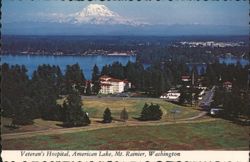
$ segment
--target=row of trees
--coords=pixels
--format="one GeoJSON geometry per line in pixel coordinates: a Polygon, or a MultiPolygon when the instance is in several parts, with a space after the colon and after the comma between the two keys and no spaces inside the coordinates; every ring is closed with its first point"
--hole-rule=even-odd
{"type": "Polygon", "coordinates": [[[145,47],[141,50],[140,50],[138,55],[137,56],[138,59],[143,62],[151,63],[155,62],[159,62],[171,59],[172,60],[179,63],[194,62],[206,62],[204,63],[212,62],[216,61],[218,56],[221,56],[221,54],[226,53],[232,53],[236,56],[240,57],[243,53],[248,53],[248,46],[228,47],[194,47],[184,46],[178,43],[174,45],[164,45],[158,46],[154,45],[145,47]]]}
{"type": "MultiPolygon", "coordinates": [[[[152,102],[149,106],[146,102],[144,106],[142,109],[140,117],[137,119],[142,121],[155,120],[160,120],[163,114],[162,110],[161,110],[159,105],[157,104],[153,104],[152,102]]],[[[111,112],[109,108],[106,108],[103,115],[103,123],[111,123],[113,119],[111,112]]],[[[125,108],[121,111],[120,115],[120,119],[124,121],[128,120],[128,113],[125,108]]]]}
{"type": "Polygon", "coordinates": [[[75,102],[80,100],[78,96],[84,91],[85,79],[81,69],[78,64],[67,66],[66,70],[65,75],[62,74],[60,68],[57,66],[41,65],[35,70],[31,79],[29,79],[26,73],[27,71],[25,66],[21,66],[17,65],[9,66],[8,64],[4,64],[1,66],[2,76],[2,102],[1,106],[2,110],[2,116],[13,118],[13,124],[27,124],[32,123],[32,119],[41,118],[48,120],[58,120],[63,121],[69,125],[82,125],[71,120],[71,111],[75,111],[82,116],[87,116],[82,112],[80,113],[81,106],[73,104],[80,104],[75,102]],[[59,99],[61,95],[67,95],[67,102],[63,104],[63,108],[57,104],[57,99],[59,99]],[[73,107],[77,106],[77,108],[73,107]]]}
{"type": "Polygon", "coordinates": [[[248,75],[248,70],[250,66],[248,65],[244,67],[239,64],[233,65],[228,65],[217,63],[207,64],[206,68],[201,68],[201,73],[199,74],[195,66],[191,71],[186,64],[172,61],[166,61],[162,62],[157,62],[146,69],[141,63],[137,62],[135,63],[129,62],[124,66],[116,61],[111,65],[105,65],[102,69],[100,75],[108,75],[120,79],[128,79],[132,84],[136,90],[140,90],[146,92],[150,96],[157,96],[157,97],[167,90],[172,86],[179,84],[183,84],[181,81],[181,75],[190,75],[194,72],[196,80],[200,77],[200,83],[204,86],[210,87],[214,85],[221,85],[223,82],[228,81],[232,82],[234,86],[236,86],[240,89],[246,89],[247,85],[248,75]]]}
{"type": "Polygon", "coordinates": [[[240,89],[235,88],[234,87],[230,93],[230,91],[226,91],[222,88],[217,87],[215,92],[214,99],[214,100],[212,103],[212,107],[222,107],[223,109],[223,117],[235,120],[235,119],[244,118],[250,119],[250,96],[249,92],[238,90],[240,89]]]}
{"type": "MultiPolygon", "coordinates": [[[[31,123],[33,119],[40,118],[54,120],[63,120],[66,118],[62,114],[62,108],[57,104],[57,100],[62,95],[68,95],[76,92],[80,95],[85,94],[98,94],[100,87],[99,77],[102,75],[109,75],[116,78],[123,79],[127,79],[132,82],[135,90],[140,90],[145,92],[150,96],[158,96],[167,90],[173,85],[181,83],[181,75],[189,74],[189,70],[185,64],[179,64],[172,61],[157,63],[147,68],[145,68],[140,62],[133,63],[129,62],[124,67],[121,63],[116,62],[111,65],[104,66],[100,72],[96,65],[93,67],[92,80],[93,87],[91,87],[90,82],[86,82],[83,72],[78,64],[68,65],[66,68],[65,74],[63,74],[58,66],[40,65],[34,72],[32,78],[27,77],[27,70],[24,66],[16,65],[10,66],[7,64],[1,64],[2,78],[2,102],[1,106],[3,111],[3,116],[9,117],[13,118],[14,123],[24,124],[31,123]]],[[[217,63],[213,64],[208,64],[206,71],[203,77],[202,83],[207,86],[215,85],[219,85],[223,83],[223,81],[230,81],[233,83],[233,87],[239,91],[246,89],[247,83],[247,70],[250,65],[243,67],[239,64],[229,66],[217,63]]]]}
{"type": "Polygon", "coordinates": [[[189,73],[188,68],[185,64],[177,64],[173,62],[167,62],[157,63],[153,64],[147,68],[142,64],[138,62],[135,63],[129,62],[124,66],[120,63],[119,62],[115,62],[111,65],[106,65],[102,68],[101,73],[101,75],[107,75],[120,79],[125,79],[129,80],[132,84],[135,90],[144,91],[149,96],[157,97],[167,90],[172,86],[181,83],[181,75],[187,74],[189,73]]]}
{"type": "MultiPolygon", "coordinates": [[[[111,123],[113,119],[112,114],[111,116],[111,112],[109,108],[106,108],[103,115],[103,123],[111,123]]],[[[120,116],[120,120],[124,121],[128,120],[128,113],[126,109],[125,108],[121,111],[120,116]]]]}
{"type": "Polygon", "coordinates": [[[207,67],[206,72],[204,75],[204,77],[203,84],[207,86],[216,85],[220,86],[223,82],[228,81],[232,82],[234,87],[236,87],[239,89],[243,89],[243,90],[247,88],[248,76],[248,69],[250,69],[250,65],[247,65],[243,67],[238,63],[235,65],[228,65],[216,63],[212,64],[208,64],[207,67]]]}
{"type": "MultiPolygon", "coordinates": [[[[64,76],[58,66],[41,65],[35,70],[31,79],[27,75],[27,70],[24,66],[3,64],[1,67],[2,75],[2,102],[1,106],[2,110],[2,116],[13,118],[13,124],[28,124],[32,123],[33,119],[40,118],[47,120],[58,120],[63,121],[65,126],[75,126],[86,125],[90,123],[86,113],[82,110],[80,94],[86,93],[86,80],[78,64],[67,66],[64,76]],[[63,95],[66,95],[67,97],[62,106],[57,104],[57,100],[63,95]]],[[[91,89],[91,94],[93,93],[97,94],[100,88],[99,83],[99,78],[102,73],[100,73],[98,67],[94,66],[93,70],[92,81],[94,85],[91,89]]],[[[125,110],[122,116],[124,120],[127,118],[127,114],[125,110]]],[[[136,64],[128,63],[128,66],[137,66],[136,64]]],[[[118,67],[125,68],[119,65],[118,67]]],[[[118,64],[112,64],[115,66],[118,64]]]]}
{"type": "MultiPolygon", "coordinates": [[[[109,108],[106,108],[103,115],[103,123],[111,123],[113,119],[112,114],[111,116],[111,112],[109,108]]],[[[128,113],[126,109],[125,108],[121,111],[120,116],[120,120],[124,121],[128,120],[128,113]]]]}
{"type": "Polygon", "coordinates": [[[110,36],[86,36],[82,37],[76,36],[36,36],[34,40],[34,36],[16,36],[4,35],[2,38],[5,44],[1,49],[6,53],[20,53],[23,51],[35,52],[39,51],[42,55],[44,51],[44,53],[50,55],[57,52],[61,52],[64,54],[73,54],[71,55],[80,54],[86,52],[90,53],[103,50],[104,51],[108,51],[112,53],[114,51],[119,51],[124,52],[122,51],[141,50],[144,46],[139,43],[144,43],[150,41],[150,38],[140,37],[142,38],[123,36],[125,37],[117,36],[118,37],[113,36],[109,37],[110,36]]]}

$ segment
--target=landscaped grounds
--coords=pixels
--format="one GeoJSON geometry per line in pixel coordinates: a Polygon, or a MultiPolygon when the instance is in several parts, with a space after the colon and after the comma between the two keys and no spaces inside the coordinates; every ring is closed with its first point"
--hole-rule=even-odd
{"type": "Polygon", "coordinates": [[[107,128],[89,131],[84,131],[53,135],[42,135],[34,137],[8,140],[3,140],[2,144],[4,149],[60,149],[94,150],[99,149],[104,150],[108,149],[113,150],[117,149],[134,150],[198,150],[202,150],[206,149],[213,150],[248,150],[248,144],[249,136],[248,134],[249,126],[241,126],[219,119],[215,121],[179,124],[149,126],[135,126],[107,128]]]}

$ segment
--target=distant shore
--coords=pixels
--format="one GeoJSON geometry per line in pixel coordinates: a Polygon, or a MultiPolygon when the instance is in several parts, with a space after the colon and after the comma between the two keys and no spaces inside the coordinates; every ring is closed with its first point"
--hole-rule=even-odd
{"type": "Polygon", "coordinates": [[[26,56],[24,55],[35,56],[99,56],[97,55],[102,56],[122,56],[126,57],[135,56],[138,54],[132,53],[104,53],[106,54],[100,53],[89,53],[87,54],[83,53],[85,54],[79,53],[71,53],[73,54],[67,53],[68,54],[64,53],[60,54],[56,53],[40,53],[28,52],[26,53],[22,52],[14,53],[6,52],[2,52],[1,55],[18,55],[18,56],[22,55],[26,56]]]}

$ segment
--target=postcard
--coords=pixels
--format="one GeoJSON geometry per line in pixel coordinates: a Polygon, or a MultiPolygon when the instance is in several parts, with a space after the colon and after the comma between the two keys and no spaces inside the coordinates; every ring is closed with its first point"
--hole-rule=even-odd
{"type": "Polygon", "coordinates": [[[192,161],[218,161],[245,162],[249,161],[250,105],[250,67],[249,44],[249,1],[181,1],[153,0],[131,1],[49,1],[43,0],[23,1],[2,1],[1,38],[1,117],[2,161],[7,162],[11,161],[42,162],[46,161],[95,162],[117,161],[121,162],[192,161]]]}

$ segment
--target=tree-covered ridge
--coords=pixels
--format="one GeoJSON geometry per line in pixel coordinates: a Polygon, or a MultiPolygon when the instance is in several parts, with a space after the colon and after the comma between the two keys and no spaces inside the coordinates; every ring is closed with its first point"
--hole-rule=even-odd
{"type": "MultiPolygon", "coordinates": [[[[248,45],[249,43],[248,36],[222,36],[218,37],[214,36],[174,36],[170,37],[148,36],[26,36],[4,35],[3,38],[4,45],[1,54],[26,54],[35,55],[39,54],[44,55],[76,55],[99,54],[103,55],[117,52],[131,54],[136,54],[138,60],[144,63],[152,63],[158,61],[165,61],[170,59],[181,63],[188,62],[214,62],[220,54],[231,53],[238,57],[242,56],[244,53],[248,54],[249,49],[248,45]],[[244,45],[240,46],[226,47],[203,47],[199,46],[195,47],[181,46],[176,46],[176,43],[183,41],[191,42],[198,41],[213,41],[228,42],[229,39],[232,42],[244,42],[244,45]]],[[[250,58],[246,54],[245,57],[250,58]]]]}

